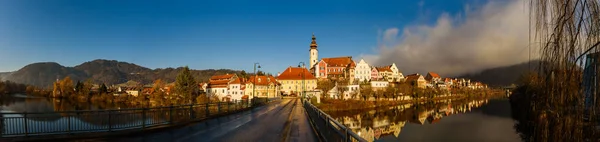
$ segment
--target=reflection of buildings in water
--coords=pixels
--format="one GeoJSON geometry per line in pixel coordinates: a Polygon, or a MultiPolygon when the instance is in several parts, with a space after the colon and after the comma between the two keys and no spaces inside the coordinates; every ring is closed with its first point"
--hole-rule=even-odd
{"type": "Polygon", "coordinates": [[[403,122],[394,123],[390,123],[384,126],[376,127],[370,127],[355,129],[352,130],[358,133],[357,134],[366,140],[370,142],[377,140],[383,137],[388,135],[392,135],[396,137],[398,137],[401,132],[401,130],[404,126],[406,122],[402,121],[403,122]]]}
{"type": "Polygon", "coordinates": [[[357,116],[346,116],[342,117],[342,119],[341,123],[348,128],[353,130],[356,129],[360,129],[361,127],[360,128],[361,120],[361,116],[359,115],[355,115],[357,116]]]}
{"type": "Polygon", "coordinates": [[[417,124],[423,125],[426,123],[432,124],[439,123],[443,117],[455,114],[465,113],[472,110],[472,109],[480,107],[488,103],[488,100],[460,101],[448,101],[445,103],[438,103],[433,105],[429,104],[419,105],[409,104],[391,107],[385,110],[371,110],[357,115],[345,116],[338,118],[342,123],[367,141],[374,141],[388,135],[392,135],[398,137],[402,129],[407,122],[417,124]]]}

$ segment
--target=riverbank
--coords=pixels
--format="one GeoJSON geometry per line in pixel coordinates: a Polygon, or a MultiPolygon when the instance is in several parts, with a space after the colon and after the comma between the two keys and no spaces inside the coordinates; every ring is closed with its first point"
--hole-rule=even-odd
{"type": "Polygon", "coordinates": [[[370,109],[374,109],[382,107],[387,107],[408,104],[439,101],[450,100],[475,99],[490,98],[494,98],[503,97],[500,95],[478,96],[477,97],[468,95],[453,95],[447,96],[430,98],[422,97],[422,98],[406,100],[389,100],[391,99],[369,101],[361,100],[350,100],[328,99],[322,99],[320,104],[316,104],[314,105],[323,111],[352,111],[370,109]]]}

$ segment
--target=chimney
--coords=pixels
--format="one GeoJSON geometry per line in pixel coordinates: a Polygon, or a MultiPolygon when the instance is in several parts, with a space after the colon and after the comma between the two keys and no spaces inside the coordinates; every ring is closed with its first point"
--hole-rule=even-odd
{"type": "Polygon", "coordinates": [[[278,71],[277,76],[280,76],[281,73],[279,72],[278,71]]]}

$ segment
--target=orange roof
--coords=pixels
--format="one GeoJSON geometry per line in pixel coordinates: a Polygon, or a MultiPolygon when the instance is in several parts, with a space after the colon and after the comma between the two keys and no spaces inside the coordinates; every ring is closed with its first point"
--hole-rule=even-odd
{"type": "Polygon", "coordinates": [[[287,69],[280,74],[277,78],[277,79],[282,80],[299,80],[303,79],[303,72],[304,74],[304,79],[316,79],[306,68],[296,67],[288,67],[287,69]]]}
{"type": "Polygon", "coordinates": [[[352,57],[350,56],[345,56],[347,57],[342,57],[326,58],[322,58],[322,60],[326,63],[328,67],[346,67],[350,64],[353,63],[352,57]]]}
{"type": "Polygon", "coordinates": [[[355,62],[351,62],[350,65],[349,63],[347,67],[350,68],[355,68],[356,66],[355,62]]]}
{"type": "Polygon", "coordinates": [[[434,78],[440,78],[440,76],[436,73],[432,72],[428,72],[429,75],[434,78]]]}
{"type": "Polygon", "coordinates": [[[268,85],[270,83],[275,83],[273,84],[277,85],[276,79],[272,76],[256,76],[256,78],[255,80],[255,76],[250,76],[249,80],[248,78],[248,83],[250,83],[258,85],[268,85]],[[256,84],[255,82],[256,81],[256,84]]]}
{"type": "Polygon", "coordinates": [[[229,79],[231,78],[235,75],[233,74],[226,74],[224,75],[215,75],[210,78],[210,80],[214,80],[229,79]]]}
{"type": "Polygon", "coordinates": [[[237,78],[230,83],[231,84],[245,84],[246,80],[245,78],[237,78]]]}
{"type": "Polygon", "coordinates": [[[208,88],[220,88],[227,87],[227,86],[229,82],[229,80],[210,80],[209,83],[208,88]]]}

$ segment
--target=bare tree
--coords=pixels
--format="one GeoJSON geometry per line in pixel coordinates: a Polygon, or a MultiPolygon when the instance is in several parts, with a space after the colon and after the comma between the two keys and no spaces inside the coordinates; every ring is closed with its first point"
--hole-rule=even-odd
{"type": "MultiPolygon", "coordinates": [[[[533,31],[530,40],[539,50],[541,60],[537,76],[532,78],[537,80],[529,81],[528,85],[537,90],[532,91],[532,112],[534,116],[543,117],[544,121],[537,121],[532,133],[533,135],[527,139],[534,141],[583,141],[593,135],[595,128],[590,131],[580,128],[586,125],[592,126],[592,125],[582,122],[585,111],[583,88],[581,85],[583,72],[580,66],[583,62],[584,57],[589,53],[594,53],[600,51],[597,47],[600,43],[600,15],[599,11],[600,7],[598,0],[530,0],[530,24],[533,31]]],[[[595,113],[596,105],[592,106],[592,118],[595,113]]],[[[592,100],[596,101],[595,94],[592,100]]],[[[593,86],[597,88],[600,86],[593,86]]]]}

